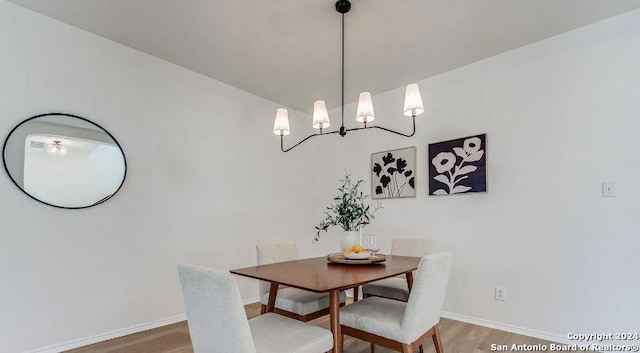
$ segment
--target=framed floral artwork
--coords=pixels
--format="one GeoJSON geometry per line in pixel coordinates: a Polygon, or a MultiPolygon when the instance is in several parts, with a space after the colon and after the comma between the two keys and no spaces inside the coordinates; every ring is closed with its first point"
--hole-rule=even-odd
{"type": "Polygon", "coordinates": [[[371,184],[372,190],[371,194],[373,199],[383,199],[396,198],[415,197],[416,151],[416,147],[409,147],[407,148],[399,149],[375,153],[371,154],[371,184]]]}
{"type": "Polygon", "coordinates": [[[444,195],[474,192],[486,192],[486,134],[482,134],[474,136],[430,144],[428,148],[429,166],[429,195],[444,195]]]}

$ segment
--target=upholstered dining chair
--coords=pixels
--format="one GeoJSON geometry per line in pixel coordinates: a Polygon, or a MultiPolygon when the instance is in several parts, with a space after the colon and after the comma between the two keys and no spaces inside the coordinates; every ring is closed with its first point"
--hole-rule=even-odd
{"type": "Polygon", "coordinates": [[[442,253],[423,257],[414,276],[414,282],[407,302],[378,297],[369,297],[341,309],[340,314],[341,333],[367,341],[371,342],[371,352],[375,353],[375,345],[381,345],[394,350],[405,353],[413,353],[417,347],[423,352],[422,344],[428,339],[432,337],[437,353],[444,353],[438,326],[445,297],[452,260],[452,253],[442,253]]]}
{"type": "MultiPolygon", "coordinates": [[[[279,286],[276,298],[274,312],[295,319],[306,322],[325,315],[329,314],[329,293],[316,293],[290,287],[283,286],[279,286]]],[[[256,245],[257,261],[258,265],[262,265],[280,262],[290,261],[299,259],[298,249],[296,243],[276,243],[270,244],[256,245]]],[[[266,311],[269,296],[270,282],[260,281],[259,285],[260,289],[261,311],[263,315],[266,311]]],[[[341,306],[345,304],[346,294],[342,291],[339,298],[341,306]]]]}
{"type": "MultiPolygon", "coordinates": [[[[403,301],[408,301],[409,293],[406,276],[402,275],[370,283],[363,286],[362,290],[364,298],[374,296],[383,297],[403,301]]],[[[405,256],[422,257],[431,253],[432,242],[426,239],[396,238],[392,242],[391,255],[405,256]]]]}
{"type": "Polygon", "coordinates": [[[330,351],[333,347],[333,336],[328,330],[271,313],[247,320],[236,281],[230,273],[184,264],[178,266],[178,270],[184,299],[190,335],[195,353],[321,353],[330,351]]]}

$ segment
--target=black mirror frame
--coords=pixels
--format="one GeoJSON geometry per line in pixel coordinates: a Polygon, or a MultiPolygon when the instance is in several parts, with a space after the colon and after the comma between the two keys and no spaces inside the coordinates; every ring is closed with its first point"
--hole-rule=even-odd
{"type": "Polygon", "coordinates": [[[5,139],[3,146],[2,153],[3,166],[7,174],[15,186],[32,199],[49,206],[64,209],[83,209],[99,205],[110,199],[120,191],[126,179],[128,167],[126,157],[124,150],[115,137],[108,131],[100,125],[90,120],[73,114],[57,112],[46,113],[33,116],[23,121],[14,127],[9,133],[5,139]],[[14,132],[16,130],[25,123],[44,116],[65,116],[79,119],[96,126],[108,135],[115,143],[120,150],[121,151],[124,165],[124,172],[122,181],[116,190],[109,196],[104,198],[93,204],[80,207],[70,207],[55,205],[41,200],[27,193],[16,181],[12,176],[7,165],[5,154],[6,154],[6,150],[9,139],[14,132]]]}

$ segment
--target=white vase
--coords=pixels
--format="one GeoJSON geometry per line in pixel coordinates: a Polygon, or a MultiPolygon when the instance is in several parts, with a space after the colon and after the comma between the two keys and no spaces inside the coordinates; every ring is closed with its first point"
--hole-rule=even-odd
{"type": "Polygon", "coordinates": [[[344,252],[344,250],[353,247],[354,245],[359,243],[359,232],[357,231],[345,231],[342,233],[341,240],[341,251],[344,252]]]}

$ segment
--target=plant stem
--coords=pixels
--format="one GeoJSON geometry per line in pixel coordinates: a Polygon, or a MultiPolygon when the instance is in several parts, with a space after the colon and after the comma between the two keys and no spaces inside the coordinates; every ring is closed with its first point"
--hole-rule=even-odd
{"type": "Polygon", "coordinates": [[[462,179],[458,179],[456,182],[455,179],[458,175],[458,173],[460,170],[462,166],[466,161],[466,157],[464,158],[463,158],[459,165],[455,166],[455,171],[450,180],[453,182],[452,186],[450,186],[450,190],[451,192],[453,191],[453,187],[462,179]]]}
{"type": "Polygon", "coordinates": [[[452,181],[453,183],[453,177],[450,170],[447,171],[447,172],[449,175],[447,186],[449,187],[449,194],[452,194],[453,188],[452,181]]]}
{"type": "Polygon", "coordinates": [[[404,189],[408,183],[408,181],[406,181],[406,177],[405,176],[405,180],[404,184],[402,184],[400,189],[399,196],[401,195],[404,189]]]}

